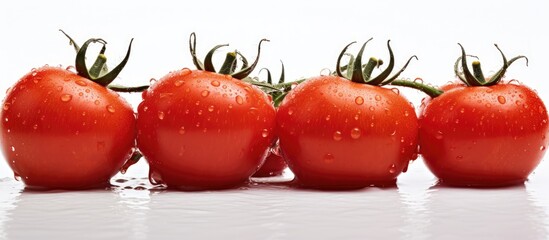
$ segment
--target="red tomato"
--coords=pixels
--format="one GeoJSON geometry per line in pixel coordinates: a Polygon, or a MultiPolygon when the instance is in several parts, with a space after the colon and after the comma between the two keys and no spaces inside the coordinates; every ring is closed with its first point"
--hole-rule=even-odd
{"type": "Polygon", "coordinates": [[[135,117],[130,105],[116,93],[71,71],[61,68],[46,66],[32,71],[19,80],[7,93],[1,113],[1,125],[0,138],[3,152],[12,170],[28,187],[43,188],[81,189],[108,185],[111,177],[115,175],[132,154],[135,140],[135,117]]]}
{"type": "Polygon", "coordinates": [[[495,84],[497,85],[482,87],[453,86],[446,92],[428,102],[420,117],[420,145],[421,153],[428,167],[443,183],[462,186],[502,186],[523,183],[543,158],[547,144],[548,118],[545,106],[536,93],[524,85],[510,84],[495,84]]]}
{"type": "Polygon", "coordinates": [[[412,105],[397,92],[390,89],[352,82],[344,78],[333,76],[321,76],[305,81],[289,93],[280,106],[277,116],[277,130],[279,134],[281,150],[296,178],[297,183],[308,187],[329,188],[358,188],[372,185],[394,185],[397,177],[407,167],[409,160],[417,157],[417,119],[412,105]]]}
{"type": "Polygon", "coordinates": [[[272,147],[271,147],[269,152],[266,157],[264,162],[261,166],[261,168],[251,177],[265,177],[278,176],[282,174],[287,167],[287,165],[285,161],[281,155],[280,154],[279,146],[277,145],[272,147]]]}
{"type": "Polygon", "coordinates": [[[257,171],[261,162],[274,140],[275,117],[276,113],[266,94],[253,86],[230,76],[199,70],[184,69],[169,74],[161,79],[143,94],[143,100],[138,109],[138,145],[150,165],[150,178],[153,183],[164,183],[169,187],[187,190],[214,189],[232,187],[247,181],[252,174],[257,171]]]}
{"type": "Polygon", "coordinates": [[[456,63],[455,72],[463,83],[451,83],[442,87],[445,93],[429,94],[435,98],[427,98],[422,108],[419,121],[420,151],[428,167],[444,184],[460,186],[479,187],[496,187],[523,183],[540,162],[547,146],[548,118],[546,107],[536,93],[525,85],[500,82],[506,70],[514,61],[526,57],[518,56],[508,61],[497,45],[504,61],[503,67],[490,78],[484,78],[478,61],[473,62],[474,75],[467,68],[465,51],[462,46],[462,55],[456,63]],[[458,72],[457,66],[461,61],[463,73],[458,72]]]}

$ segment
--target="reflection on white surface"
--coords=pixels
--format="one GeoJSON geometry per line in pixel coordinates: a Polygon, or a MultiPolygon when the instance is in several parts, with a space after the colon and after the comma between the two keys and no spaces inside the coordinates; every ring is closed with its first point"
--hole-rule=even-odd
{"type": "Polygon", "coordinates": [[[154,190],[145,178],[147,164],[141,163],[129,171],[126,176],[116,176],[112,182],[117,186],[110,190],[37,192],[24,190],[22,185],[10,178],[2,178],[0,184],[0,239],[64,239],[76,236],[83,239],[118,239],[188,238],[261,239],[347,239],[352,238],[371,239],[544,239],[548,237],[549,209],[548,192],[543,187],[546,177],[534,175],[525,186],[495,189],[469,189],[436,187],[434,179],[421,162],[415,162],[399,180],[397,188],[384,189],[372,188],[355,191],[320,191],[297,189],[275,184],[254,184],[244,188],[222,191],[186,192],[154,190]]]}

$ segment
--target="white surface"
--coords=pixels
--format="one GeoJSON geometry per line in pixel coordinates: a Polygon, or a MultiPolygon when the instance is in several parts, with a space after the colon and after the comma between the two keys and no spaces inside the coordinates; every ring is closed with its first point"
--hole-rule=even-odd
{"type": "MultiPolygon", "coordinates": [[[[6,89],[32,68],[45,65],[73,65],[74,52],[57,29],[62,28],[80,43],[91,37],[102,37],[109,42],[107,52],[111,65],[121,60],[131,37],[135,38],[132,56],[117,82],[132,85],[147,84],[150,78],[159,78],[170,71],[191,65],[187,42],[190,32],[197,32],[198,54],[202,56],[215,44],[231,43],[229,50],[237,48],[250,58],[254,57],[257,41],[265,37],[272,41],[264,46],[259,67],[268,67],[278,76],[280,58],[285,62],[288,80],[317,75],[324,68],[333,68],[339,51],[350,41],[362,42],[374,36],[364,55],[387,59],[385,43],[390,37],[399,67],[414,53],[421,60],[412,62],[402,77],[422,77],[426,82],[441,84],[454,79],[452,65],[459,52],[456,42],[461,42],[469,53],[480,56],[486,72],[496,69],[501,63],[500,56],[492,44],[496,42],[509,57],[521,54],[530,58],[529,68],[519,61],[509,69],[507,76],[518,79],[537,90],[547,104],[549,100],[547,76],[549,35],[544,24],[549,23],[548,1],[458,1],[454,3],[430,1],[356,1],[352,0],[303,2],[215,1],[111,1],[80,2],[64,1],[0,1],[0,54],[0,89],[6,89]]],[[[549,169],[545,159],[524,187],[497,189],[458,189],[431,187],[435,181],[419,160],[410,166],[410,171],[399,178],[398,189],[368,189],[346,192],[325,192],[289,189],[285,187],[265,185],[226,191],[188,193],[125,189],[70,192],[25,192],[21,184],[12,180],[12,174],[4,160],[0,158],[0,239],[77,238],[81,239],[114,238],[125,239],[182,238],[303,239],[365,238],[392,239],[549,239],[549,169]]],[[[129,181],[120,185],[134,187],[143,184],[148,188],[146,164],[142,163],[127,173],[129,181]]],[[[422,95],[409,90],[402,90],[417,107],[422,95]]],[[[140,99],[140,94],[125,95],[135,107],[140,99]]]]}

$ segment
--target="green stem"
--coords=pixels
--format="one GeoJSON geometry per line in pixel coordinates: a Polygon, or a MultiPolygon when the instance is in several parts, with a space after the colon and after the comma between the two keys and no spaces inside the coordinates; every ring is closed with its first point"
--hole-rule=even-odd
{"type": "Polygon", "coordinates": [[[236,52],[228,52],[226,55],[226,57],[222,66],[219,72],[220,74],[224,74],[226,75],[231,74],[234,68],[234,66],[236,63],[236,56],[237,56],[236,52]]]}
{"type": "Polygon", "coordinates": [[[103,68],[105,68],[106,63],[107,59],[104,53],[105,53],[106,47],[104,44],[93,65],[92,65],[88,71],[93,80],[99,78],[102,72],[103,68]]]}
{"type": "Polygon", "coordinates": [[[286,82],[274,85],[273,86],[274,88],[279,89],[285,89],[292,86],[294,84],[299,84],[307,80],[306,78],[304,78],[291,82],[286,82]]]}
{"type": "Polygon", "coordinates": [[[485,82],[485,78],[482,71],[480,62],[478,61],[473,61],[472,63],[472,67],[474,76],[480,83],[484,83],[485,82]]]}
{"type": "Polygon", "coordinates": [[[368,62],[365,66],[363,70],[364,78],[367,82],[369,80],[372,74],[372,73],[376,66],[378,66],[378,59],[371,57],[368,62]]]}
{"type": "Polygon", "coordinates": [[[432,98],[434,98],[440,96],[443,92],[443,91],[432,86],[427,85],[419,82],[404,80],[395,80],[390,83],[390,85],[401,86],[407,87],[422,91],[428,95],[432,98]]]}

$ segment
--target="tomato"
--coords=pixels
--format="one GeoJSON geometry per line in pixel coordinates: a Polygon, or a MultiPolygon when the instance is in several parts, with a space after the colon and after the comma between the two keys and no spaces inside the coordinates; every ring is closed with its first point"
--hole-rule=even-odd
{"type": "MultiPolygon", "coordinates": [[[[389,66],[380,76],[372,79],[357,79],[353,77],[350,81],[342,77],[341,73],[336,76],[322,76],[310,78],[291,91],[281,104],[277,116],[277,125],[282,153],[296,177],[296,183],[305,187],[335,189],[360,188],[372,185],[383,186],[395,185],[398,174],[406,170],[410,160],[417,158],[417,131],[418,123],[413,106],[395,89],[384,88],[377,85],[391,72],[394,59],[389,45],[391,59],[389,66]]],[[[364,46],[357,56],[353,76],[363,76],[360,60],[364,46]]],[[[369,75],[374,66],[372,58],[365,71],[369,75]]],[[[389,79],[386,83],[395,79],[398,74],[389,79]]],[[[347,46],[339,57],[345,52],[347,46]]]]}
{"type": "MultiPolygon", "coordinates": [[[[33,70],[21,78],[7,93],[1,113],[0,138],[2,151],[7,161],[17,178],[19,178],[30,188],[78,189],[108,186],[110,178],[116,174],[133,153],[136,133],[134,112],[129,104],[116,93],[93,81],[78,75],[72,71],[64,68],[44,66],[33,70]]],[[[79,54],[82,58],[90,39],[81,50],[79,54]]]]}
{"type": "Polygon", "coordinates": [[[463,66],[465,77],[458,75],[464,83],[460,84],[453,83],[443,86],[444,93],[425,102],[425,106],[419,117],[419,136],[420,151],[428,168],[438,177],[443,184],[458,186],[479,187],[492,187],[522,184],[541,161],[547,147],[548,117],[546,107],[535,91],[515,81],[506,82],[500,81],[507,67],[522,55],[507,62],[503,54],[505,66],[493,77],[486,80],[482,77],[479,62],[474,62],[475,76],[468,72],[463,50],[463,66]]]}
{"type": "MultiPolygon", "coordinates": [[[[150,165],[150,179],[153,184],[164,184],[168,187],[184,190],[196,190],[230,188],[246,182],[252,174],[257,171],[274,139],[275,118],[276,112],[267,95],[253,85],[233,77],[235,73],[223,74],[202,70],[191,70],[186,68],[171,73],[158,80],[150,89],[143,94],[143,100],[138,107],[137,134],[138,146],[150,165]]],[[[205,59],[206,66],[211,65],[211,60],[205,59]]],[[[203,67],[200,63],[196,65],[199,69],[203,67]]],[[[193,44],[190,46],[194,57],[193,44]]],[[[249,67],[256,66],[257,61],[249,67]]],[[[214,53],[215,47],[208,56],[214,53]]],[[[195,37],[193,32],[191,39],[195,37]]]]}
{"type": "Polygon", "coordinates": [[[546,108],[541,100],[534,91],[524,85],[508,84],[498,84],[487,87],[463,87],[455,88],[430,101],[420,118],[420,139],[421,153],[428,167],[442,182],[453,185],[476,186],[491,186],[510,185],[524,182],[543,157],[547,143],[546,135],[548,130],[546,108]]]}

